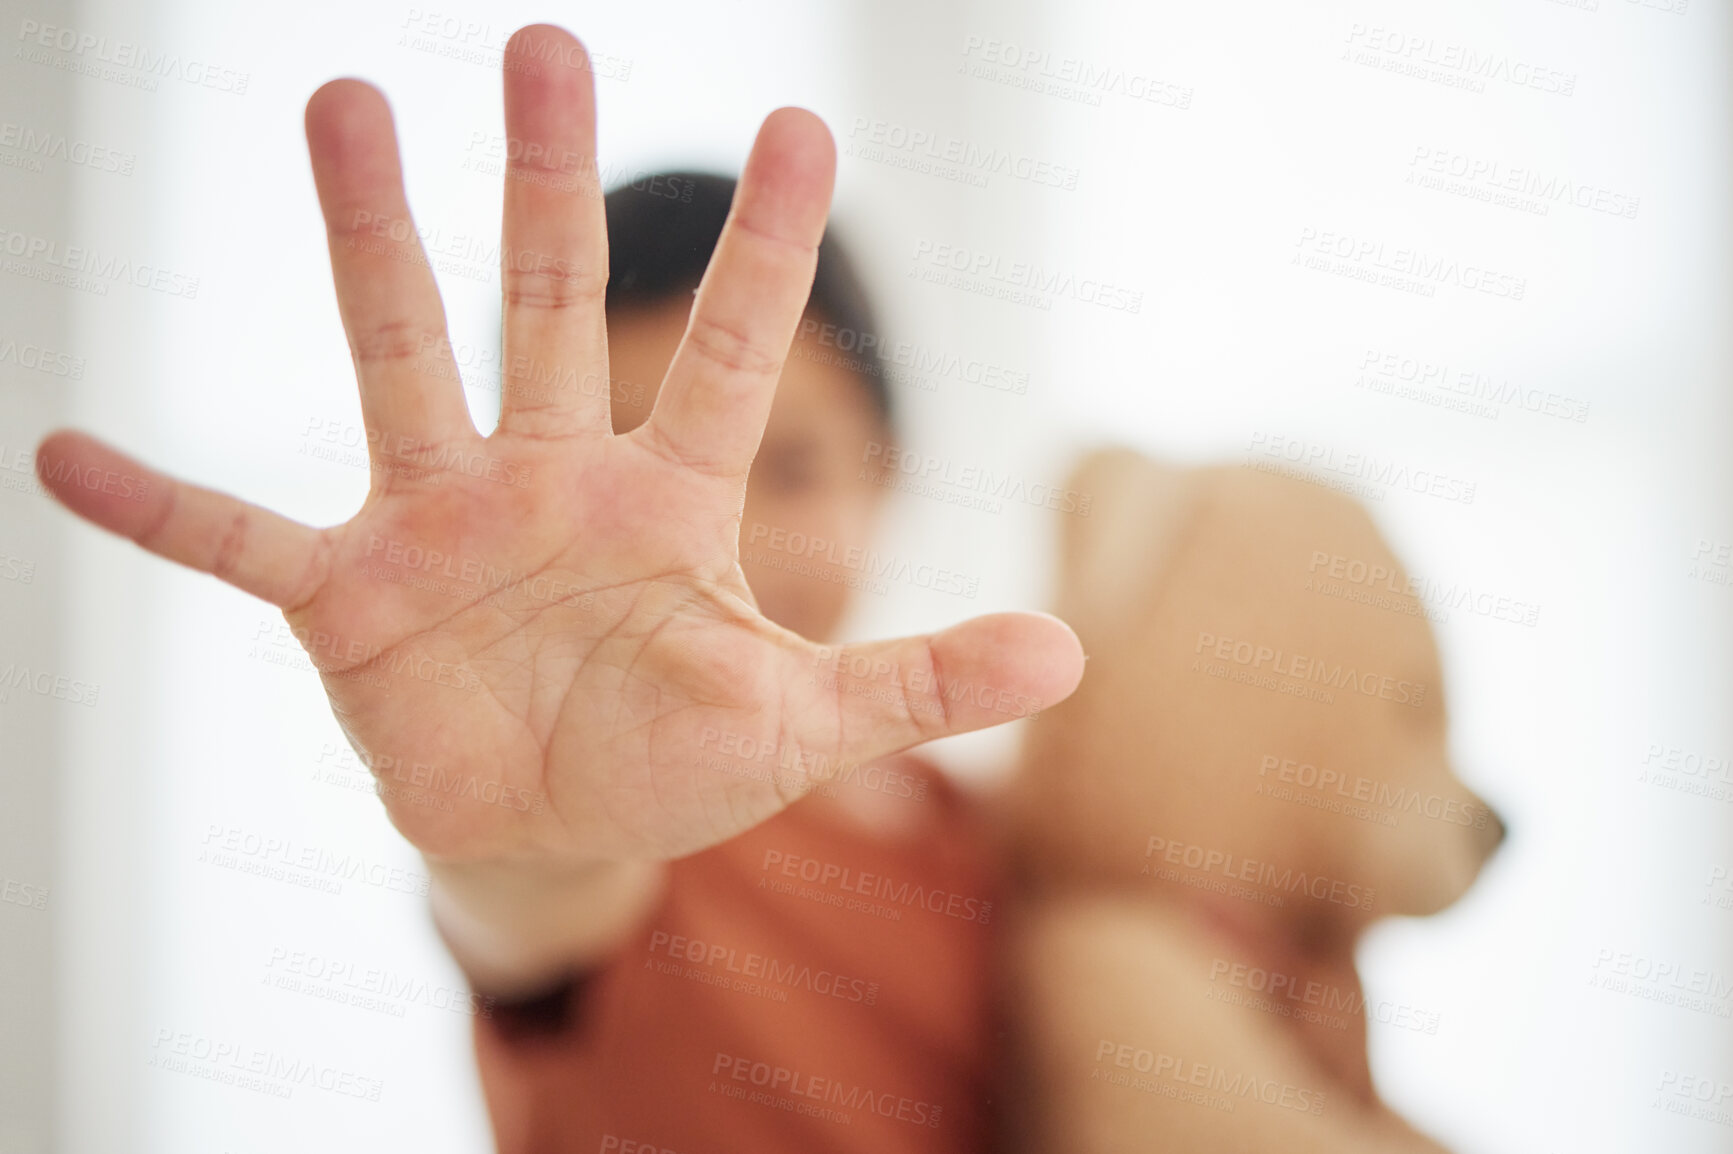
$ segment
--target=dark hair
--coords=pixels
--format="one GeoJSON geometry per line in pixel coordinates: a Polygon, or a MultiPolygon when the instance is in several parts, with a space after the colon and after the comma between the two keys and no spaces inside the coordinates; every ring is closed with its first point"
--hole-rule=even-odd
{"type": "MultiPolygon", "coordinates": [[[[607,193],[605,200],[609,245],[609,280],[606,292],[606,309],[657,303],[693,292],[698,286],[717,243],[732,202],[737,182],[733,178],[691,171],[669,171],[640,177],[607,193]]],[[[851,369],[867,389],[876,411],[889,426],[892,408],[874,313],[864,286],[840,241],[828,229],[819,246],[816,273],[807,308],[836,327],[838,362],[851,369]],[[863,337],[870,338],[866,352],[860,348],[863,337]]]]}

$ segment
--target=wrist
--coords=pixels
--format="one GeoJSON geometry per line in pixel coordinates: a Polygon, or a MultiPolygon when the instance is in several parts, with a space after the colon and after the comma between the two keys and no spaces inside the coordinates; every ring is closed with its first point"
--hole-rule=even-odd
{"type": "Polygon", "coordinates": [[[600,965],[638,927],[660,896],[667,866],[662,862],[601,860],[574,862],[497,860],[453,861],[428,858],[434,925],[476,989],[503,996],[531,992],[578,971],[600,965]]]}

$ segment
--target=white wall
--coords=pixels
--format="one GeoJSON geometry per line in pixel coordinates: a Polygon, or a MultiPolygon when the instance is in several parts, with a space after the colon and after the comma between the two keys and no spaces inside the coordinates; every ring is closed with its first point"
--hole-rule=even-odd
{"type": "MultiPolygon", "coordinates": [[[[1724,1149],[1724,1128],[1654,1108],[1663,1070],[1733,1079],[1727,1020],[1588,986],[1599,951],[1628,952],[1733,979],[1733,912],[1703,901],[1714,866],[1733,867],[1726,804],[1635,780],[1650,743],[1727,756],[1730,588],[1685,576],[1697,541],[1733,542],[1728,445],[1727,31],[1723,9],[1699,0],[1681,15],[1623,0],[1586,10],[1545,0],[1428,4],[892,3],[768,4],[485,6],[462,11],[492,44],[529,19],[557,19],[630,71],[600,84],[604,165],[736,164],[766,110],[801,102],[825,115],[845,152],[837,202],[902,340],[1029,377],[1026,396],[945,378],[900,397],[911,449],[1054,482],[1078,445],[1108,437],[1183,459],[1245,459],[1254,434],[1277,434],[1474,481],[1472,505],[1394,491],[1372,507],[1415,571],[1541,604],[1533,629],[1457,611],[1440,628],[1463,775],[1511,819],[1514,840],[1473,895],[1446,917],[1383,932],[1364,955],[1373,994],[1438,1011],[1438,1035],[1373,1031],[1381,1083],[1408,1114],[1464,1151],[1724,1149]],[[1419,298],[1293,264],[1306,228],[1487,264],[1525,280],[1520,303],[1446,286],[1419,298]],[[1354,387],[1367,349],[1388,349],[1589,403],[1581,424],[1501,406],[1495,420],[1354,387]],[[1529,167],[1640,200],[1634,220],[1560,204],[1539,216],[1405,183],[1420,147],[1529,167]],[[1135,315],[1059,298],[1043,310],[915,281],[924,241],[1143,291],[1135,315]],[[1573,75],[1569,97],[1495,81],[1478,94],[1342,60],[1357,23],[1573,75]],[[996,174],[981,188],[864,153],[873,121],[1028,157],[1076,174],[1071,190],[996,174]],[[1151,102],[1108,91],[1096,105],[981,77],[993,41],[1119,73],[1151,102]]],[[[54,907],[59,944],[59,1149],[90,1150],[481,1149],[486,1138],[461,1016],[409,999],[397,1017],[267,985],[297,950],[444,989],[458,984],[413,897],[359,885],[326,895],[211,864],[206,840],[227,829],[414,867],[369,794],[320,781],[322,750],[342,745],[315,681],[267,607],[79,527],[57,587],[76,612],[59,661],[102,689],[98,708],[29,700],[16,716],[62,730],[68,743],[54,907]],[[164,1031],[332,1066],[385,1084],[376,1105],[300,1088],[289,1101],[150,1066],[164,1031]]],[[[74,171],[70,222],[34,206],[53,235],[200,277],[196,301],[116,285],[102,298],[0,275],[6,303],[69,309],[86,376],[68,387],[77,422],[160,464],[319,524],[347,517],[364,493],[366,471],[306,456],[307,430],[359,421],[301,134],[301,105],[318,82],[348,72],[382,83],[397,108],[412,202],[422,226],[486,234],[498,224],[498,182],[464,167],[472,134],[499,132],[498,71],[399,44],[410,5],[315,3],[279,10],[187,0],[147,6],[99,0],[59,22],[247,73],[244,96],[166,79],[152,92],[6,57],[5,91],[72,82],[79,134],[137,154],[132,175],[74,171]]],[[[979,575],[974,601],[902,588],[862,603],[857,632],[905,631],[996,607],[1041,605],[1054,513],[903,498],[886,547],[979,575]]],[[[487,345],[498,322],[490,269],[476,279],[441,274],[455,342],[487,345]]],[[[57,418],[13,399],[39,383],[3,366],[7,447],[28,445],[57,418]]],[[[990,774],[1008,749],[1001,737],[957,742],[946,754],[962,772],[990,774]]],[[[46,589],[0,583],[7,630],[41,619],[46,589]]],[[[41,497],[6,492],[8,526],[40,516],[41,497]]],[[[0,905],[8,948],[39,930],[0,905]]],[[[27,778],[8,765],[8,801],[27,778]]]]}
{"type": "MultiPolygon", "coordinates": [[[[1733,991],[1733,913],[1711,881],[1733,873],[1726,770],[1719,801],[1636,780],[1651,745],[1726,759],[1733,746],[1727,653],[1733,606],[1726,567],[1688,577],[1698,543],[1733,541],[1730,458],[1727,10],[1694,2],[1682,14],[1627,0],[1587,9],[1555,3],[1131,4],[1087,0],[1062,5],[978,6],[895,40],[878,99],[915,125],[932,119],[896,96],[905,71],[944,87],[960,64],[1037,60],[969,77],[954,133],[1079,170],[1075,192],[995,178],[985,190],[930,176],[872,173],[885,196],[885,284],[906,285],[923,226],[1001,266],[1020,260],[1146,292],[1135,316],[1055,296],[1045,311],[944,288],[910,288],[897,317],[920,340],[983,331],[1034,374],[1026,400],[978,390],[921,398],[909,440],[925,452],[1038,480],[1059,480],[1058,460],[1080,443],[1112,439],[1182,460],[1249,460],[1261,434],[1473,483],[1472,503],[1392,489],[1369,506],[1417,575],[1541,606],[1533,628],[1454,609],[1439,627],[1459,772],[1507,817],[1515,833],[1473,894],[1443,917],[1381,929],[1362,954],[1370,997],[1438,1014],[1437,1035],[1374,1026],[1374,1064],[1388,1097],[1418,1123],[1462,1151],[1725,1150],[1725,1125],[1658,1109],[1668,1072],[1733,1084],[1733,996],[1711,997],[1709,1013],[1645,1000],[1668,983],[1621,978],[1620,967],[1675,966],[1681,980],[1733,991]],[[1523,279],[1520,301],[1443,284],[1426,297],[1295,265],[1300,240],[1328,232],[1382,247],[1387,262],[1405,247],[1523,279]],[[1578,423],[1501,402],[1493,415],[1447,411],[1431,398],[1383,395],[1355,384],[1371,349],[1485,376],[1588,418],[1578,423]],[[1549,199],[1544,215],[1410,183],[1437,156],[1446,168],[1485,160],[1600,192],[1600,210],[1549,199]],[[1402,48],[1374,60],[1502,60],[1507,71],[1478,92],[1353,61],[1394,34],[1402,48]],[[1082,99],[1026,87],[1089,73],[1082,99]],[[1627,981],[1628,993],[1590,986],[1591,976],[1627,981]]],[[[1008,509],[996,519],[926,499],[908,502],[903,540],[981,568],[985,606],[1037,604],[1054,514],[1008,509]]],[[[984,772],[1002,753],[995,741],[962,739],[956,760],[984,772]]]]}
{"type": "MultiPolygon", "coordinates": [[[[26,690],[0,689],[0,1151],[40,1149],[47,1145],[52,1126],[57,1042],[55,932],[66,914],[55,824],[67,762],[63,728],[89,709],[26,690]]],[[[0,683],[8,687],[18,671],[73,676],[64,634],[67,520],[37,488],[29,472],[27,431],[63,421],[86,365],[74,355],[72,294],[35,289],[29,282],[0,276],[0,477],[0,683]]],[[[24,149],[25,134],[51,148],[76,138],[72,77],[4,66],[0,71],[0,191],[8,236],[59,237],[67,232],[77,166],[24,149]]]]}

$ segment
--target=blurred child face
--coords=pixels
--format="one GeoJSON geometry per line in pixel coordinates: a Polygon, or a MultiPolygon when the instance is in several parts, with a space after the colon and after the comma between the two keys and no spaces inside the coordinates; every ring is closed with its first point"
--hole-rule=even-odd
{"type": "MultiPolygon", "coordinates": [[[[889,436],[870,398],[867,385],[816,339],[798,336],[785,365],[759,452],[749,476],[740,543],[742,569],[767,618],[812,640],[830,640],[848,606],[852,581],[865,576],[864,564],[884,490],[870,481],[864,465],[868,445],[885,443],[889,436]]],[[[608,316],[614,431],[625,432],[646,419],[690,314],[691,298],[679,297],[660,303],[622,307],[608,316]]]]}

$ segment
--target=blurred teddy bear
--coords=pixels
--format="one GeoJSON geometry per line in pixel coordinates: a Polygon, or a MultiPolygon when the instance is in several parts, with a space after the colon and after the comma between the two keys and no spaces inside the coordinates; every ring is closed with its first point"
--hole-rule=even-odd
{"type": "Polygon", "coordinates": [[[1093,496],[1091,515],[1067,519],[1056,610],[1081,636],[1089,662],[1080,690],[1033,722],[1009,803],[1022,902],[1007,955],[1007,997],[1018,1008],[1011,1145],[1033,1151],[1348,1152],[1441,1150],[1380,1103],[1369,1075],[1367,1018],[1435,1033],[1437,1018],[1408,1007],[1367,1006],[1353,961],[1357,938],[1375,918],[1436,913],[1463,894],[1505,834],[1501,820],[1451,773],[1437,651],[1420,601],[1367,513],[1355,502],[1312,482],[1239,468],[1171,469],[1127,450],[1104,450],[1083,461],[1068,487],[1093,496]]]}

